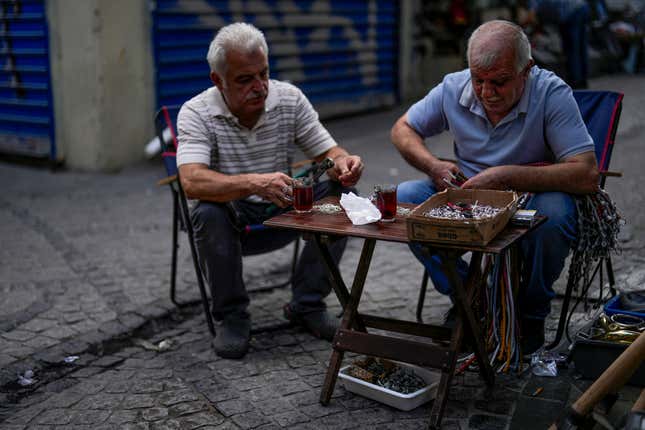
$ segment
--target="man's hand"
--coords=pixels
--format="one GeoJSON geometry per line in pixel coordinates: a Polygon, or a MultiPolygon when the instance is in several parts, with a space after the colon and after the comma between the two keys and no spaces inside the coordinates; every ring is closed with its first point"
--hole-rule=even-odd
{"type": "Polygon", "coordinates": [[[346,187],[355,185],[361,177],[364,166],[359,156],[355,155],[342,155],[334,159],[335,163],[333,169],[336,177],[341,184],[346,187]]]}
{"type": "Polygon", "coordinates": [[[256,194],[282,208],[292,205],[292,179],[286,174],[279,172],[274,173],[258,174],[254,175],[253,182],[254,189],[256,194]]]}
{"type": "Polygon", "coordinates": [[[509,186],[506,182],[504,172],[504,166],[496,166],[484,170],[467,180],[461,187],[465,189],[481,189],[504,190],[509,189],[509,186]]]}
{"type": "Polygon", "coordinates": [[[433,163],[428,175],[433,182],[437,191],[441,191],[447,188],[448,184],[443,179],[451,180],[451,173],[456,174],[460,171],[457,165],[448,161],[438,160],[433,163]]]}

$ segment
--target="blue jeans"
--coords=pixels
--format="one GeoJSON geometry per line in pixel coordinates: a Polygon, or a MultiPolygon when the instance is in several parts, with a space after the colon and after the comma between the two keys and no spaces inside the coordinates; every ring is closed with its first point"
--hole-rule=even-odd
{"type": "MultiPolygon", "coordinates": [[[[278,249],[297,239],[299,235],[296,231],[273,229],[254,231],[249,234],[241,233],[236,226],[240,221],[234,218],[225,204],[202,201],[192,210],[191,216],[199,259],[210,288],[212,300],[212,315],[217,320],[222,320],[225,315],[234,314],[248,316],[249,297],[242,276],[242,255],[255,255],[278,249]]],[[[324,299],[331,291],[330,279],[314,241],[307,241],[298,260],[292,284],[292,298],[290,305],[293,312],[303,313],[325,309],[324,299]]],[[[266,213],[267,204],[256,204],[238,200],[236,207],[244,224],[259,224],[280,212],[275,212],[270,215],[266,213]]],[[[342,188],[337,182],[325,181],[314,186],[314,199],[317,200],[329,195],[339,195],[343,192],[356,190],[342,188]]],[[[346,244],[346,238],[334,242],[329,248],[335,263],[339,262],[346,244]]]]}
{"type": "MultiPolygon", "coordinates": [[[[575,240],[577,232],[577,214],[574,200],[569,194],[557,192],[534,193],[527,203],[526,209],[535,209],[539,214],[548,216],[547,221],[524,237],[520,243],[523,264],[520,279],[519,304],[522,318],[543,319],[550,313],[550,302],[555,294],[552,287],[563,269],[570,247],[575,240]]],[[[415,256],[423,263],[436,289],[443,294],[451,294],[452,288],[447,278],[441,269],[441,261],[438,255],[424,255],[423,247],[418,244],[411,244],[410,247],[415,256]]],[[[419,204],[437,192],[430,180],[406,181],[398,186],[397,197],[399,202],[419,204]]],[[[465,281],[468,266],[460,257],[457,262],[457,271],[465,281]]]]}

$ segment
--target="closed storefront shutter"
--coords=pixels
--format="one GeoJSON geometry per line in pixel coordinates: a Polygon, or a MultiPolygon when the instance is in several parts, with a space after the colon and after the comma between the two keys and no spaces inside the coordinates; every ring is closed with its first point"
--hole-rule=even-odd
{"type": "Polygon", "coordinates": [[[393,0],[255,1],[158,0],[154,4],[153,19],[158,105],[181,104],[211,85],[208,76],[209,70],[205,59],[208,47],[216,30],[229,23],[240,21],[252,23],[264,32],[269,46],[269,59],[272,78],[289,81],[301,88],[323,117],[327,117],[392,105],[396,100],[397,76],[397,30],[398,2],[393,0]]]}
{"type": "Polygon", "coordinates": [[[50,67],[48,48],[48,30],[44,0],[0,1],[0,62],[2,66],[0,74],[0,152],[56,159],[56,151],[54,141],[54,128],[51,92],[50,67]]]}

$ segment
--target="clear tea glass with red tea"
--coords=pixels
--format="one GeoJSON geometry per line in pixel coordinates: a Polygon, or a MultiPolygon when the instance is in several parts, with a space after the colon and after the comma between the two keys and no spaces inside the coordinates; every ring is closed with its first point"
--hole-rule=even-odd
{"type": "Polygon", "coordinates": [[[390,184],[386,184],[384,185],[378,185],[374,187],[374,201],[381,214],[381,221],[386,222],[391,222],[395,221],[397,209],[397,202],[396,185],[390,184]]]}
{"type": "Polygon", "coordinates": [[[313,182],[307,178],[301,179],[294,179],[292,184],[293,206],[296,212],[301,213],[306,213],[311,211],[313,207],[313,182]]]}

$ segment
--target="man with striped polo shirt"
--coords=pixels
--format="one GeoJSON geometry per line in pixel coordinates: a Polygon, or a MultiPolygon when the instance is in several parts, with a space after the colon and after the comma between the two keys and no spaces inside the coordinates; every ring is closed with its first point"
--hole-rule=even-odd
{"type": "MultiPolygon", "coordinates": [[[[210,77],[214,85],[184,104],[178,116],[178,146],[177,161],[182,185],[188,197],[197,200],[193,205],[191,214],[200,261],[210,286],[213,299],[212,313],[219,326],[213,344],[217,355],[228,358],[241,358],[249,349],[251,320],[247,311],[249,299],[242,277],[242,255],[263,252],[280,247],[296,239],[297,235],[288,231],[269,231],[248,237],[240,235],[235,225],[260,223],[269,217],[267,210],[272,204],[284,209],[291,204],[291,178],[287,173],[297,148],[308,158],[320,161],[328,157],[334,160],[334,167],[326,171],[330,179],[315,186],[313,198],[318,199],[328,195],[339,195],[357,183],[363,170],[362,160],[339,147],[318,119],[318,115],[302,92],[291,84],[269,79],[268,48],[263,34],[254,25],[236,23],[221,28],[211,43],[207,57],[211,70],[210,77]],[[232,219],[229,208],[232,201],[240,219],[232,219]]],[[[330,340],[334,337],[338,322],[328,314],[323,300],[332,289],[325,269],[312,243],[306,243],[299,261],[293,281],[292,300],[285,307],[285,316],[319,337],[330,340]]],[[[332,256],[339,262],[346,240],[339,240],[331,246],[332,256]]]]}

